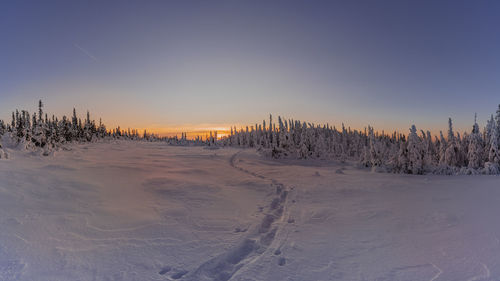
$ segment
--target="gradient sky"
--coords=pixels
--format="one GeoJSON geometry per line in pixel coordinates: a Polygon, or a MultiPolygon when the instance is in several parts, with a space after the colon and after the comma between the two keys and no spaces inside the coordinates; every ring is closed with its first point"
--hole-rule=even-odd
{"type": "Polygon", "coordinates": [[[192,130],[259,123],[271,113],[297,119],[338,125],[344,122],[354,128],[362,128],[369,123],[377,129],[396,129],[404,131],[414,122],[419,129],[446,130],[448,117],[453,117],[456,128],[469,130],[476,111],[482,127],[500,101],[500,2],[496,1],[146,1],[8,1],[0,1],[0,118],[8,119],[13,108],[26,108],[33,111],[39,98],[43,99],[49,112],[70,115],[73,105],[82,115],[87,108],[96,116],[101,116],[106,125],[164,130],[184,127],[192,130]]]}

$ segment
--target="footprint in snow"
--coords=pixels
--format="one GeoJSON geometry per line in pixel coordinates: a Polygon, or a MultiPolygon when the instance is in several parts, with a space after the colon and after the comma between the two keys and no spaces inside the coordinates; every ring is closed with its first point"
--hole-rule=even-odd
{"type": "Polygon", "coordinates": [[[163,267],[159,272],[160,275],[164,275],[170,271],[171,269],[171,267],[169,266],[165,266],[167,267],[163,267]]]}
{"type": "Polygon", "coordinates": [[[181,278],[189,272],[186,270],[182,270],[172,275],[171,278],[176,280],[181,278]]]}
{"type": "Polygon", "coordinates": [[[236,233],[242,232],[246,232],[247,230],[247,228],[244,228],[236,227],[234,231],[236,233]]]}

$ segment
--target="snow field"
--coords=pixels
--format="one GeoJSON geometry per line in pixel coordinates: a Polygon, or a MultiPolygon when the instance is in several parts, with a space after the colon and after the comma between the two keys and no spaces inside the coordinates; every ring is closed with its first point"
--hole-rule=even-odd
{"type": "Polygon", "coordinates": [[[318,160],[274,160],[260,156],[253,150],[228,148],[220,149],[168,146],[164,144],[133,141],[113,141],[108,143],[71,145],[67,151],[57,151],[50,157],[4,147],[10,158],[0,160],[0,280],[342,280],[500,280],[500,225],[496,223],[496,215],[500,210],[500,178],[496,176],[418,176],[370,172],[353,164],[318,160]]]}

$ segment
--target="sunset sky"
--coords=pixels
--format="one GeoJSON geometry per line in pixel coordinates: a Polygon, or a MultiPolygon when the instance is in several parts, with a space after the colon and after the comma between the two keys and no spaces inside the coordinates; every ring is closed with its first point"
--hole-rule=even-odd
{"type": "Polygon", "coordinates": [[[88,108],[95,118],[101,117],[108,127],[148,128],[161,133],[179,130],[201,131],[213,128],[223,129],[231,125],[251,125],[268,117],[269,113],[307,121],[339,125],[343,122],[354,128],[361,128],[369,124],[380,130],[396,129],[406,132],[413,122],[419,129],[446,130],[448,116],[452,117],[458,130],[470,130],[475,111],[482,126],[500,102],[500,2],[496,1],[143,1],[48,1],[1,1],[0,9],[0,118],[9,120],[11,111],[16,108],[34,110],[38,99],[43,99],[49,112],[70,115],[73,107],[83,115],[88,108]]]}

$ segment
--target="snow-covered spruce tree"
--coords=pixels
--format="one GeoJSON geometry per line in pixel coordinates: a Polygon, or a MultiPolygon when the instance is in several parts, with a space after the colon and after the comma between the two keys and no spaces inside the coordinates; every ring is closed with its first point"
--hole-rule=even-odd
{"type": "MultiPolygon", "coordinates": [[[[285,158],[289,155],[288,154],[286,150],[286,130],[285,125],[282,120],[280,116],[278,116],[278,129],[273,131],[272,145],[272,149],[271,153],[273,158],[285,158]]],[[[270,122],[272,119],[272,117],[270,117],[270,122]]]]}
{"type": "Polygon", "coordinates": [[[347,160],[349,153],[350,155],[349,147],[348,132],[346,128],[345,127],[344,123],[342,123],[342,131],[337,133],[335,129],[332,133],[334,137],[332,138],[331,139],[330,145],[331,149],[335,156],[340,158],[341,162],[345,162],[347,160]]]}
{"type": "Polygon", "coordinates": [[[468,160],[468,168],[476,170],[482,167],[484,163],[483,164],[484,156],[483,158],[484,147],[483,140],[481,134],[479,130],[479,126],[477,123],[477,114],[475,114],[474,123],[471,134],[469,136],[468,152],[467,156],[468,160]]]}
{"type": "Polygon", "coordinates": [[[468,154],[469,138],[467,132],[463,133],[463,138],[457,131],[457,136],[458,156],[458,166],[463,168],[467,167],[468,163],[468,154]]]}
{"type": "Polygon", "coordinates": [[[72,124],[70,136],[70,142],[74,136],[75,137],[79,135],[78,122],[77,113],[76,115],[76,110],[77,109],[73,108],[73,113],[72,120],[71,124],[72,124]]]}
{"type": "Polygon", "coordinates": [[[83,136],[87,142],[93,141],[92,140],[92,139],[95,133],[95,125],[90,119],[90,115],[89,111],[87,111],[87,115],[85,121],[83,131],[83,136]]]}
{"type": "Polygon", "coordinates": [[[495,121],[497,128],[500,128],[500,103],[498,106],[498,109],[497,109],[495,117],[495,121]]]}
{"type": "Polygon", "coordinates": [[[308,144],[308,140],[307,136],[306,127],[307,126],[305,122],[302,125],[300,132],[301,130],[301,132],[299,136],[299,142],[298,155],[299,159],[306,159],[310,157],[310,152],[308,144]]]}
{"type": "Polygon", "coordinates": [[[484,173],[489,174],[499,174],[500,172],[500,153],[499,140],[500,136],[499,127],[498,127],[496,122],[492,123],[492,128],[490,136],[488,156],[488,160],[485,164],[484,173]]]}
{"type": "Polygon", "coordinates": [[[487,122],[483,132],[484,138],[484,151],[483,153],[485,162],[488,162],[488,159],[490,147],[491,135],[493,132],[493,126],[495,125],[495,121],[493,115],[491,115],[489,120],[487,120],[487,122]]]}
{"type": "Polygon", "coordinates": [[[399,142],[399,147],[398,154],[393,158],[396,159],[395,164],[393,171],[399,173],[409,173],[409,165],[408,152],[407,143],[404,137],[403,135],[403,137],[399,142]]]}
{"type": "Polygon", "coordinates": [[[500,106],[499,104],[498,109],[496,112],[495,121],[495,125],[493,129],[492,136],[491,135],[492,138],[490,146],[490,162],[492,162],[496,163],[500,165],[500,106]]]}
{"type": "Polygon", "coordinates": [[[410,133],[408,137],[408,171],[413,174],[424,174],[424,164],[423,159],[424,151],[422,145],[422,141],[418,135],[414,124],[410,129],[410,133]]]}
{"type": "Polygon", "coordinates": [[[383,160],[382,147],[381,143],[379,143],[375,136],[373,128],[369,126],[368,128],[369,132],[369,142],[370,146],[369,147],[370,163],[372,167],[373,171],[381,171],[383,160]]]}
{"type": "Polygon", "coordinates": [[[43,104],[42,100],[39,100],[39,102],[38,106],[39,110],[38,113],[39,113],[38,117],[40,118],[38,120],[41,124],[43,117],[43,104]]]}
{"type": "Polygon", "coordinates": [[[316,158],[319,158],[324,159],[327,157],[328,153],[324,135],[320,132],[317,132],[315,145],[314,148],[314,154],[316,158]]]}
{"type": "Polygon", "coordinates": [[[281,149],[285,149],[286,144],[286,135],[287,131],[285,128],[285,126],[280,116],[278,116],[278,122],[279,128],[277,142],[278,140],[277,148],[281,149]]]}
{"type": "Polygon", "coordinates": [[[446,164],[445,159],[446,149],[448,144],[444,136],[442,131],[440,131],[440,136],[438,146],[438,152],[439,166],[445,166],[446,164]]]}
{"type": "Polygon", "coordinates": [[[3,120],[0,120],[0,136],[4,135],[5,134],[7,130],[7,126],[5,124],[3,120]]]}
{"type": "Polygon", "coordinates": [[[386,153],[384,161],[384,165],[386,166],[387,171],[390,171],[395,173],[399,173],[399,161],[398,163],[400,145],[398,139],[397,133],[393,133],[391,137],[387,136],[385,143],[386,145],[386,153]]]}
{"type": "Polygon", "coordinates": [[[458,156],[458,148],[453,130],[452,121],[450,117],[448,123],[449,124],[448,135],[447,146],[445,152],[444,158],[444,162],[447,166],[452,167],[457,167],[459,163],[458,156]]]}
{"type": "Polygon", "coordinates": [[[427,173],[427,171],[431,171],[438,165],[439,161],[439,156],[436,150],[436,148],[435,144],[432,139],[432,137],[430,131],[427,131],[425,135],[423,147],[424,151],[423,164],[424,162],[424,169],[427,173]]]}
{"type": "Polygon", "coordinates": [[[44,129],[44,125],[40,119],[37,119],[37,117],[36,112],[34,115],[33,113],[32,130],[32,138],[31,140],[35,146],[41,147],[45,147],[47,145],[46,132],[44,129]]]}
{"type": "Polygon", "coordinates": [[[39,100],[38,109],[38,119],[36,114],[37,113],[33,114],[32,127],[32,142],[33,142],[35,146],[41,147],[43,148],[47,146],[48,142],[48,138],[50,137],[50,133],[47,129],[47,125],[44,119],[42,118],[43,114],[43,104],[41,100],[39,100]]]}
{"type": "Polygon", "coordinates": [[[274,138],[274,134],[273,127],[272,116],[270,113],[269,122],[269,130],[268,134],[269,144],[269,148],[273,148],[274,143],[275,145],[274,138]]]}

